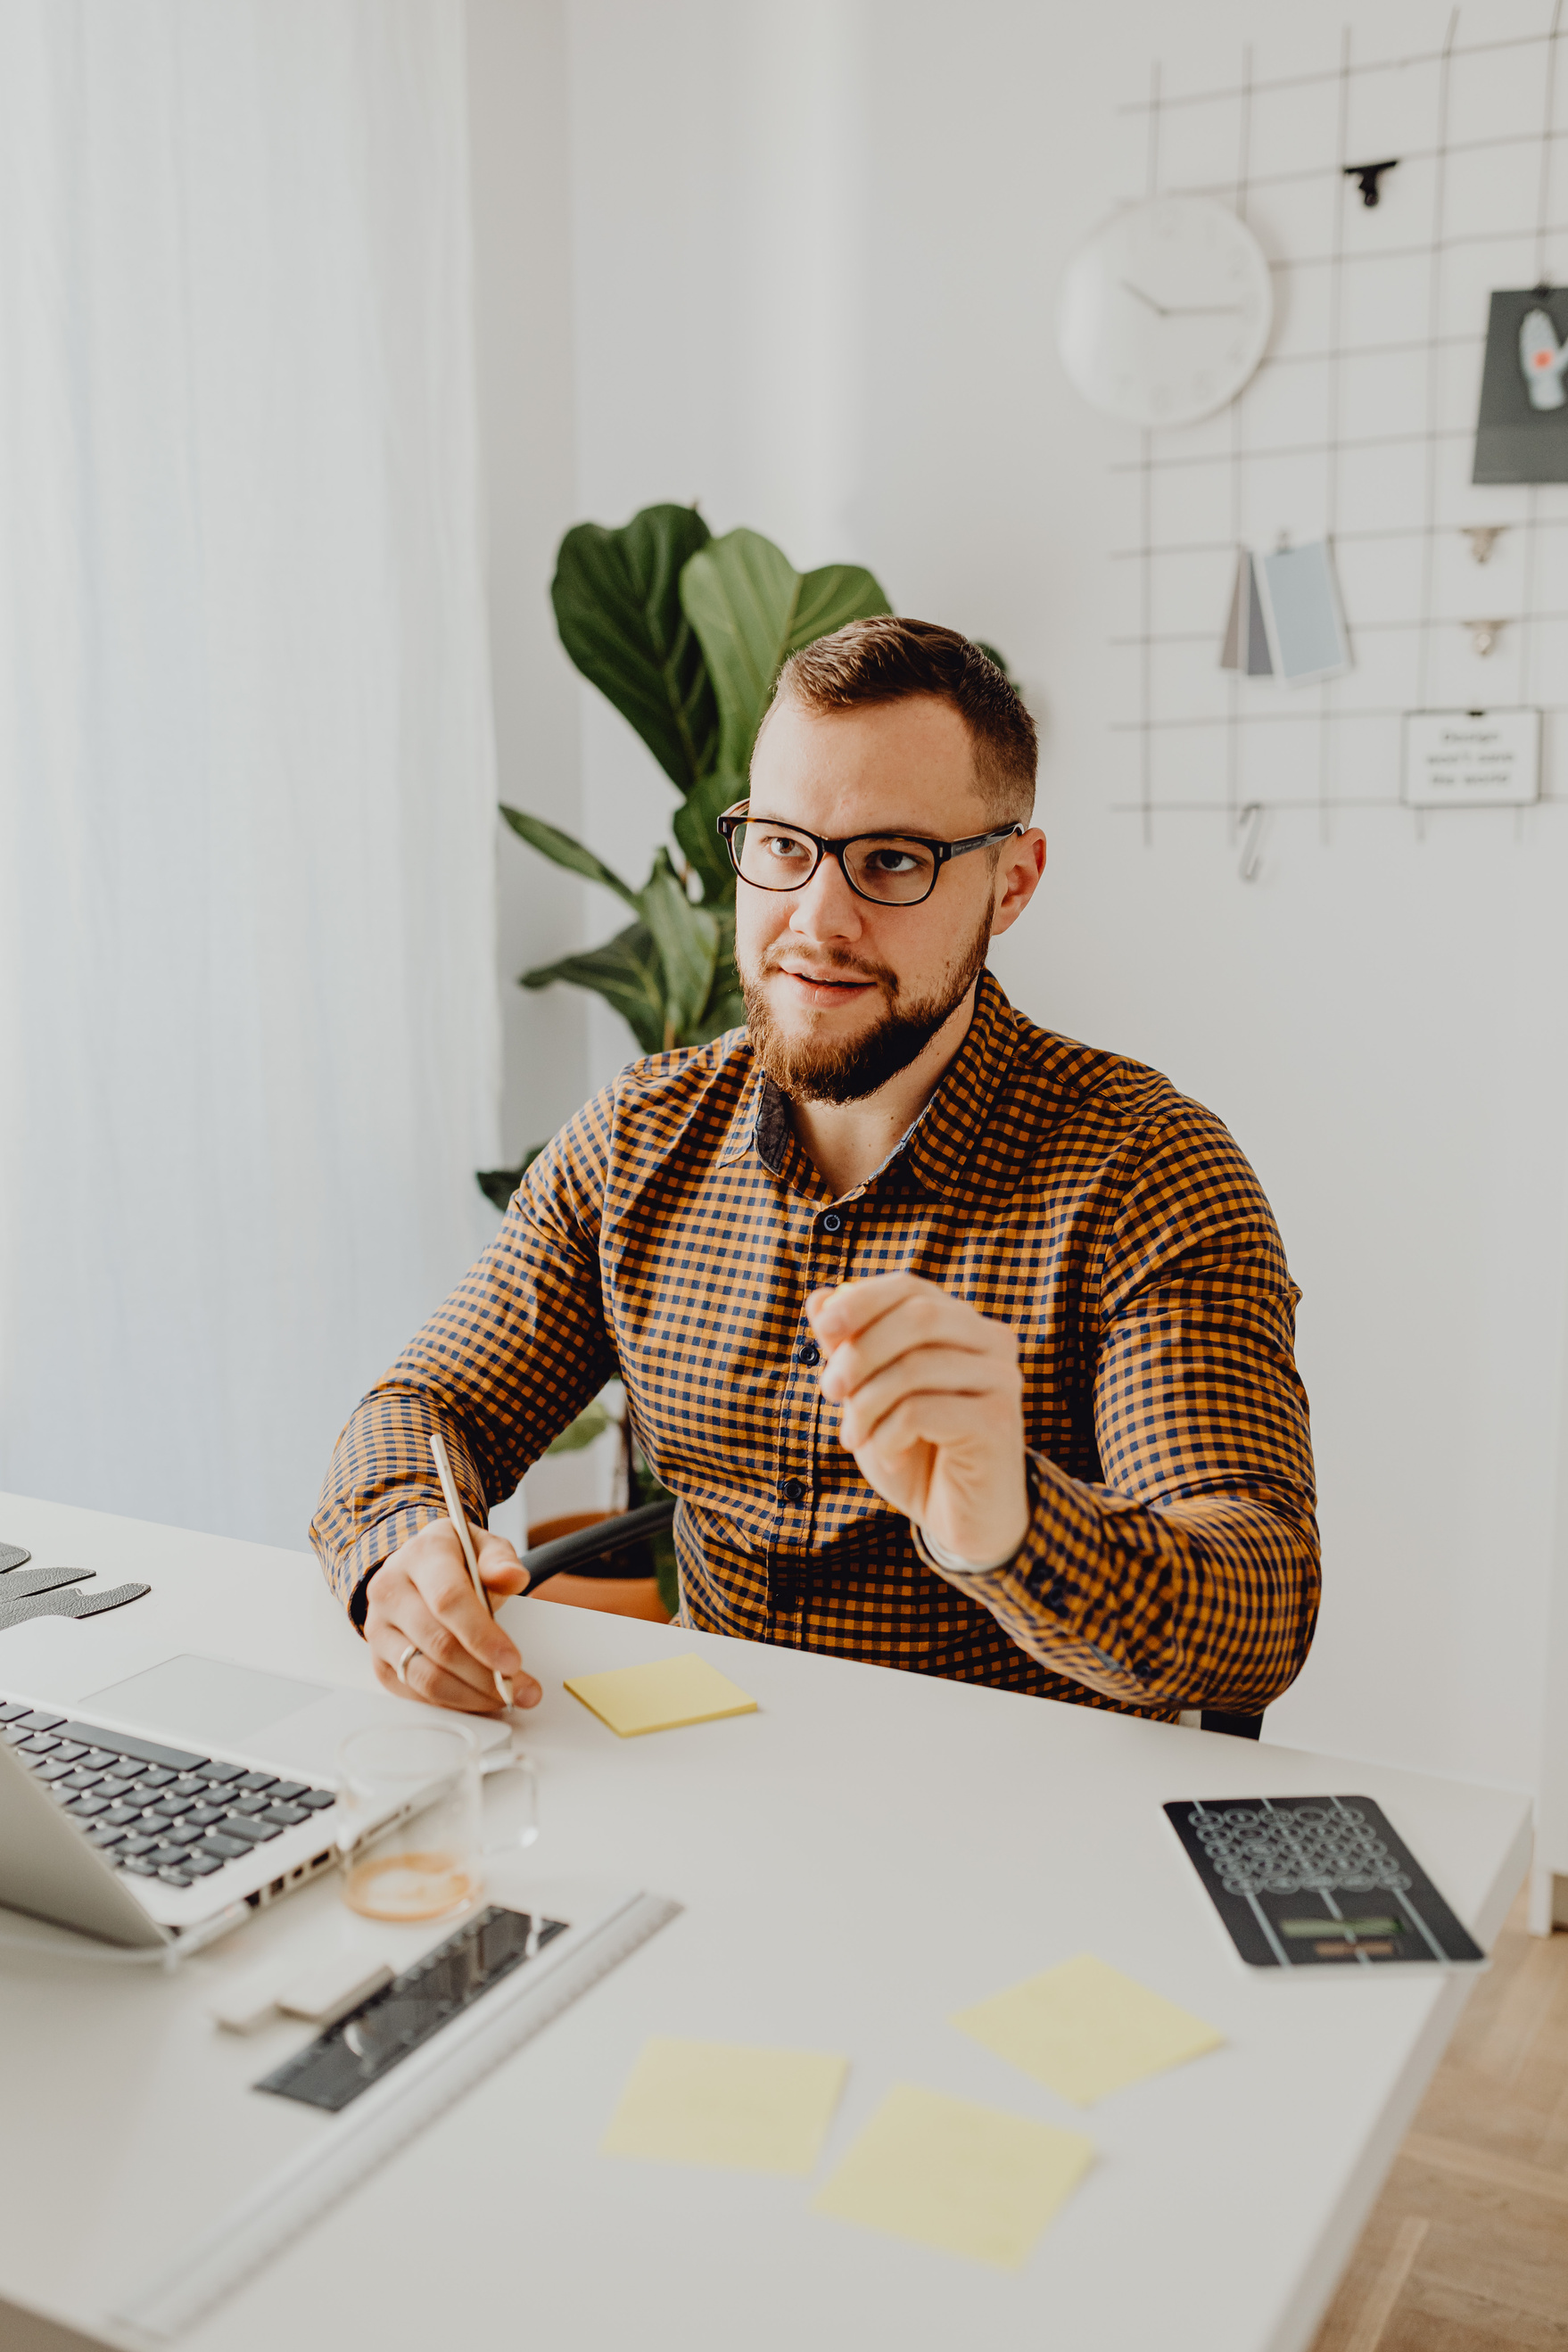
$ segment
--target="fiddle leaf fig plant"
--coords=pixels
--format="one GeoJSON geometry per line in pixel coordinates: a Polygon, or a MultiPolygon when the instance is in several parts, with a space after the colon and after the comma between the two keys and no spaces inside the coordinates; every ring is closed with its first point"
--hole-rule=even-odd
{"type": "MultiPolygon", "coordinates": [[[[536,852],[619,897],[634,919],[600,947],[524,971],[519,984],[535,991],[561,982],[592,990],[621,1013],[645,1053],[704,1043],[745,1017],[734,961],[734,876],[715,823],[720,813],[745,794],[751,752],[780,668],[790,655],[851,621],[891,610],[878,581],[863,567],[834,563],[802,576],[770,540],[742,528],[714,540],[696,509],[658,504],[618,529],[580,523],[563,539],[551,593],[559,635],[570,658],[634,728],[679,797],[670,819],[674,850],[660,846],[646,883],[636,888],[584,845],[548,821],[502,803],[504,820],[536,852]]],[[[479,1183],[502,1210],[539,1146],[515,1169],[481,1171],[479,1183]]]]}

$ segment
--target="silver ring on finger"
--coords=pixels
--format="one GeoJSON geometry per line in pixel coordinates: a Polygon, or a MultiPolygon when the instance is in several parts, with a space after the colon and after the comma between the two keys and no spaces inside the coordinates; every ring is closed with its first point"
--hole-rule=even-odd
{"type": "Polygon", "coordinates": [[[415,1642],[409,1642],[396,1663],[395,1670],[397,1679],[407,1687],[407,1668],[410,1661],[413,1657],[423,1654],[415,1642]]]}

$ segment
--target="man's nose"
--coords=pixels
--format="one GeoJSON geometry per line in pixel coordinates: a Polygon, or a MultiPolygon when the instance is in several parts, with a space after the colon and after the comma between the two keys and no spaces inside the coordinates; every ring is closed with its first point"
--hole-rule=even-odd
{"type": "Polygon", "coordinates": [[[863,903],[849,887],[836,857],[825,856],[812,879],[795,894],[789,929],[796,935],[806,940],[833,940],[859,938],[864,930],[863,903]]]}

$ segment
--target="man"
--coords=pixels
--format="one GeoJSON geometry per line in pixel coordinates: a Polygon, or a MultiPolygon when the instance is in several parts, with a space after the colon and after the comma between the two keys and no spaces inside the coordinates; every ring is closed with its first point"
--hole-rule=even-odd
{"type": "MultiPolygon", "coordinates": [[[[1294,1291],[1267,1200],[1226,1128],[1152,1070],[1044,1032],[1014,1010],[984,966],[988,942],[1021,916],[1043,872],[1031,719],[997,669],[953,632],[915,621],[855,623],[786,663],[754,751],[748,800],[721,820],[737,871],[736,951],[749,1022],[710,1045],[638,1060],[569,1123],[528,1171],[490,1247],[350,1420],[331,1465],[311,1533],[330,1579],[370,1643],[382,1683],[441,1706],[493,1711],[499,1673],[526,1706],[540,1689],[472,1593],[430,1463],[426,1433],[442,1428],[474,1528],[617,1370],[646,1454],[676,1496],[683,1621],[698,1627],[1171,1719],[1191,1706],[1258,1713],[1300,1671],[1316,1619],[1318,1557],[1306,1401],[1292,1362],[1294,1291]]],[[[526,1580],[510,1545],[479,1535],[480,1571],[498,1599],[526,1580]]]]}

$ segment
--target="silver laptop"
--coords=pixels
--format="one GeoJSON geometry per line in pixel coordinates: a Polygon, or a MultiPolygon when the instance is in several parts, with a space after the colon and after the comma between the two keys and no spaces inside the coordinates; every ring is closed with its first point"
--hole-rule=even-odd
{"type": "MultiPolygon", "coordinates": [[[[341,1690],[199,1655],[175,1655],[74,1702],[53,1704],[35,1691],[10,1689],[0,1654],[0,1905],[124,1946],[195,1948],[319,1875],[338,1859],[334,1756],[342,1738],[363,1725],[437,1713],[378,1693],[341,1690]]],[[[505,1748],[509,1727],[492,1719],[466,1718],[489,1748],[505,1748]]]]}

